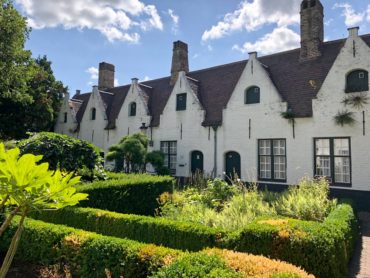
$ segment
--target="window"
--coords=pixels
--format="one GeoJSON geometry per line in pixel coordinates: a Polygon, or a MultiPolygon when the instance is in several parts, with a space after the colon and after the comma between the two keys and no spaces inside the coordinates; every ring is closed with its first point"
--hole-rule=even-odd
{"type": "Polygon", "coordinates": [[[64,123],[67,123],[67,112],[65,112],[64,115],[64,123]]]}
{"type": "Polygon", "coordinates": [[[258,142],[258,146],[259,180],[284,181],[286,181],[286,139],[259,139],[258,142]]]}
{"type": "Polygon", "coordinates": [[[96,108],[92,108],[91,111],[91,120],[95,120],[96,118],[96,108]]]}
{"type": "Polygon", "coordinates": [[[245,104],[250,104],[259,103],[260,101],[260,88],[256,86],[251,86],[253,87],[248,88],[245,93],[245,104]]]}
{"type": "Polygon", "coordinates": [[[350,186],[351,182],[351,165],[350,142],[350,138],[314,138],[315,158],[314,157],[315,164],[315,176],[325,176],[330,180],[333,185],[346,186],[350,186]]]}
{"type": "Polygon", "coordinates": [[[185,93],[181,94],[177,94],[176,105],[176,111],[181,111],[186,110],[186,102],[187,94],[185,93]]]}
{"type": "Polygon", "coordinates": [[[368,91],[369,87],[368,72],[364,70],[354,70],[347,75],[346,86],[346,93],[368,91]]]}
{"type": "Polygon", "coordinates": [[[177,151],[177,142],[175,141],[161,141],[160,145],[161,151],[165,154],[164,161],[164,166],[168,168],[173,176],[174,175],[176,174],[177,151]]]}
{"type": "Polygon", "coordinates": [[[129,105],[129,116],[136,116],[136,104],[137,103],[133,102],[129,105]]]}

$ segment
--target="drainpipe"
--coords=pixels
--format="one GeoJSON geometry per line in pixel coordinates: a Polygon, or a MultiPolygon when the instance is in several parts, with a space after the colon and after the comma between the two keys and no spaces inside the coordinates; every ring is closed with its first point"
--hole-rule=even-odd
{"type": "Polygon", "coordinates": [[[218,126],[214,125],[216,126],[212,126],[212,128],[214,132],[214,161],[213,174],[213,178],[216,178],[217,176],[217,132],[218,126]]]}

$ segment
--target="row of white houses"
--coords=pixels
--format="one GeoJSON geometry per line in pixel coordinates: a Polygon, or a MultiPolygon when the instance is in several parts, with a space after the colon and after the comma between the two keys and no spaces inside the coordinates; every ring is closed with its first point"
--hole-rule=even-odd
{"type": "Polygon", "coordinates": [[[222,177],[235,171],[242,180],[263,182],[269,184],[294,184],[304,176],[327,176],[331,181],[333,188],[370,191],[370,110],[368,73],[370,69],[370,35],[358,36],[358,28],[350,28],[348,38],[334,41],[323,42],[323,7],[318,0],[304,0],[301,9],[301,48],[262,57],[253,51],[247,60],[197,71],[189,71],[187,45],[181,41],[174,42],[171,76],[155,80],[140,82],[135,78],[126,86],[114,87],[114,66],[105,62],[99,65],[99,84],[93,88],[91,93],[82,94],[78,92],[71,100],[67,94],[54,131],[90,141],[107,152],[109,146],[118,142],[123,136],[138,132],[145,132],[150,139],[150,149],[161,150],[166,154],[166,165],[176,177],[189,177],[197,168],[213,176],[222,177]]]}

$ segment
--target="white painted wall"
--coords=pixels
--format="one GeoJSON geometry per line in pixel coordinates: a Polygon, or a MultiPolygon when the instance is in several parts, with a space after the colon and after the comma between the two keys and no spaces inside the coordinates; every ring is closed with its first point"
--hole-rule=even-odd
{"type": "MultiPolygon", "coordinates": [[[[252,181],[257,179],[258,155],[258,139],[267,139],[282,138],[286,139],[287,152],[287,184],[295,183],[305,175],[312,176],[314,172],[314,154],[313,137],[351,137],[352,175],[352,189],[370,191],[370,123],[370,100],[364,109],[366,116],[366,136],[362,136],[362,120],[360,111],[348,109],[355,112],[357,123],[353,126],[340,127],[335,124],[333,118],[339,110],[343,110],[345,106],[341,102],[346,95],[344,91],[345,86],[346,74],[355,69],[364,69],[370,72],[370,49],[352,30],[350,35],[322,86],[317,98],[313,100],[313,117],[296,119],[295,128],[295,139],[292,134],[292,125],[285,119],[281,118],[281,112],[287,111],[287,103],[283,102],[263,65],[259,63],[258,58],[252,54],[230,99],[223,113],[223,123],[217,132],[217,176],[222,177],[225,170],[225,161],[224,154],[229,151],[237,151],[241,156],[241,179],[252,181]],[[260,104],[244,104],[245,90],[251,86],[260,86],[260,104]],[[356,56],[353,58],[353,40],[356,46],[356,56]],[[249,138],[249,118],[251,122],[251,133],[249,138]]],[[[192,90],[184,72],[180,72],[178,80],[160,118],[160,126],[153,129],[153,149],[160,150],[160,141],[177,141],[177,176],[190,176],[190,156],[192,151],[197,150],[202,151],[204,156],[204,168],[206,173],[211,173],[214,167],[214,131],[210,128],[201,125],[204,119],[205,113],[196,95],[192,90]],[[185,111],[176,111],[176,95],[180,93],[187,93],[187,107],[185,111]]],[[[140,86],[134,81],[117,119],[117,129],[108,131],[104,130],[107,121],[102,106],[100,97],[96,94],[91,97],[88,104],[80,127],[79,138],[91,141],[93,129],[95,134],[93,143],[107,151],[109,146],[116,143],[124,136],[130,133],[140,132],[140,126],[144,121],[149,126],[150,120],[146,105],[140,95],[140,86]],[[135,117],[129,117],[128,106],[134,100],[137,104],[137,113],[135,117]],[[92,106],[97,108],[96,120],[91,122],[89,112],[92,106]]],[[[56,132],[65,132],[72,122],[68,121],[68,126],[62,127],[62,123],[58,120],[56,127],[56,132]]],[[[64,104],[61,114],[67,109],[64,104]]],[[[150,128],[146,133],[150,138],[150,128]]]]}

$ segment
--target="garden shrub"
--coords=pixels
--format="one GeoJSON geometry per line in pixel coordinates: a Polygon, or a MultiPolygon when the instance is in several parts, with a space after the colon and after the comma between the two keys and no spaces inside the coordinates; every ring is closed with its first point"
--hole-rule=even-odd
{"type": "Polygon", "coordinates": [[[325,178],[313,179],[304,178],[299,182],[298,186],[290,186],[287,191],[283,192],[279,198],[274,202],[274,206],[278,214],[281,215],[304,220],[323,221],[325,218],[336,205],[336,200],[329,200],[329,186],[328,182],[325,178]]]}
{"type": "Polygon", "coordinates": [[[228,248],[238,251],[267,256],[289,262],[302,268],[320,278],[333,277],[347,277],[347,265],[352,254],[357,235],[358,235],[356,218],[350,205],[342,204],[332,211],[323,223],[310,221],[304,221],[289,219],[271,221],[261,220],[257,220],[250,224],[240,233],[235,233],[229,237],[228,248]]]}
{"type": "Polygon", "coordinates": [[[86,207],[90,207],[104,209],[117,212],[128,213],[143,215],[154,215],[158,204],[157,200],[162,193],[167,192],[172,192],[174,179],[172,177],[166,176],[161,177],[144,174],[129,174],[125,175],[121,174],[119,179],[113,179],[105,181],[99,181],[82,185],[78,189],[79,192],[89,193],[89,200],[81,202],[81,206],[86,207]]]}
{"type": "Polygon", "coordinates": [[[209,255],[216,255],[222,258],[226,263],[228,267],[233,269],[244,275],[244,277],[287,277],[310,278],[314,278],[314,276],[309,274],[300,268],[288,263],[276,260],[273,260],[265,257],[236,252],[228,250],[214,249],[210,249],[203,251],[209,255]]]}
{"type": "Polygon", "coordinates": [[[54,170],[59,168],[63,171],[70,172],[74,172],[79,175],[81,175],[86,180],[91,180],[95,178],[104,179],[105,175],[104,170],[102,165],[103,159],[100,155],[100,150],[91,143],[64,135],[50,132],[34,133],[29,139],[22,140],[18,144],[22,154],[29,153],[36,155],[43,155],[42,162],[49,162],[49,169],[54,170]]]}
{"type": "MultiPolygon", "coordinates": [[[[17,258],[22,261],[47,265],[60,264],[67,264],[70,268],[71,272],[74,277],[106,277],[106,269],[110,272],[113,277],[146,277],[157,270],[161,266],[171,263],[177,256],[181,255],[181,251],[166,248],[148,244],[144,244],[130,240],[104,236],[93,233],[75,229],[60,225],[56,225],[30,219],[27,219],[23,236],[20,242],[19,249],[16,255],[17,258]]],[[[7,249],[13,234],[17,227],[17,221],[15,221],[3,235],[0,241],[0,250],[4,251],[7,249]]]]}
{"type": "Polygon", "coordinates": [[[96,209],[88,208],[65,208],[65,209],[53,211],[47,211],[40,213],[34,213],[32,217],[43,221],[70,226],[76,228],[98,233],[105,235],[136,240],[147,243],[151,243],[177,249],[192,251],[198,251],[205,247],[222,246],[221,240],[225,235],[221,230],[207,227],[201,225],[145,216],[123,214],[96,209]]]}
{"type": "Polygon", "coordinates": [[[186,255],[178,259],[171,264],[163,267],[154,275],[150,277],[155,278],[180,278],[184,277],[191,278],[197,278],[201,277],[208,278],[240,278],[245,277],[228,267],[224,261],[220,257],[216,255],[209,255],[202,253],[195,253],[186,255]]]}

